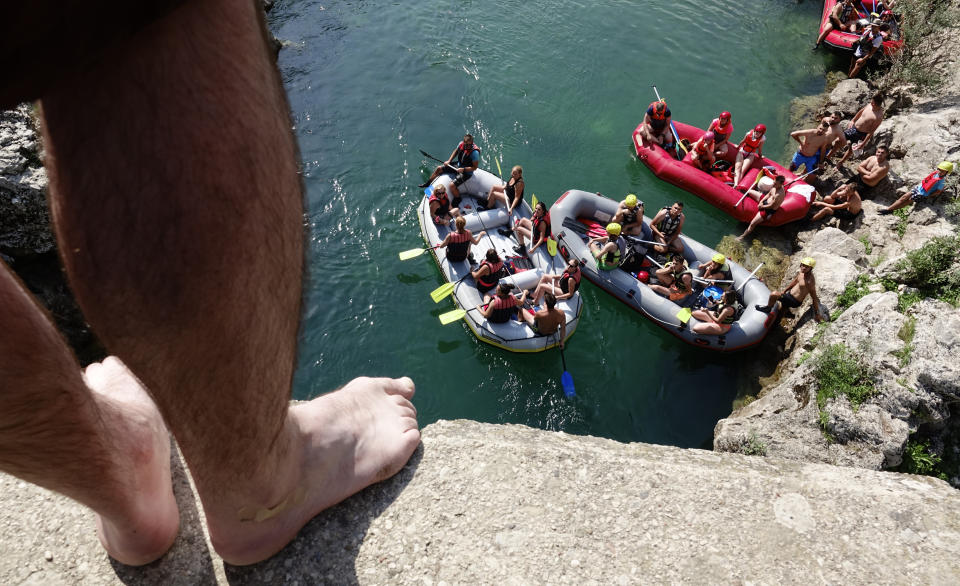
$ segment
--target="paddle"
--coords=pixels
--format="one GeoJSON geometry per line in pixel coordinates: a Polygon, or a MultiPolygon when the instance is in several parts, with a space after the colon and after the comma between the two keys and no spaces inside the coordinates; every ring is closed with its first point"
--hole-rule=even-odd
{"type": "Polygon", "coordinates": [[[680,320],[682,324],[686,324],[692,316],[692,311],[690,308],[684,307],[675,316],[680,320]]]}
{"type": "Polygon", "coordinates": [[[438,158],[431,155],[420,149],[421,154],[426,157],[430,159],[434,160],[448,167],[452,170],[456,171],[456,167],[452,166],[449,162],[438,158]]]}
{"type": "Polygon", "coordinates": [[[441,246],[439,245],[427,248],[420,248],[403,251],[399,253],[399,257],[401,261],[412,259],[422,255],[427,251],[432,250],[441,246]]]}
{"type": "Polygon", "coordinates": [[[795,178],[789,182],[785,184],[785,187],[788,187],[794,183],[803,179],[811,174],[815,173],[821,169],[821,165],[817,165],[813,170],[808,171],[802,175],[795,178]]]}
{"type": "Polygon", "coordinates": [[[558,346],[560,351],[563,368],[563,375],[562,373],[561,381],[564,393],[567,398],[571,398],[575,397],[575,389],[572,375],[568,372],[562,347],[558,346]]]}
{"type": "Polygon", "coordinates": [[[495,157],[496,166],[497,164],[498,174],[498,178],[505,183],[507,183],[503,180],[502,175],[502,170],[498,159],[496,158],[495,157]]]}
{"type": "Polygon", "coordinates": [[[461,308],[444,313],[439,316],[440,321],[442,325],[446,325],[452,322],[463,318],[467,314],[467,310],[461,308]]]}
{"type": "Polygon", "coordinates": [[[760,263],[750,274],[740,287],[735,290],[739,293],[756,273],[763,265],[765,263],[760,263]]]}
{"type": "Polygon", "coordinates": [[[470,276],[469,271],[468,273],[455,282],[451,282],[445,283],[431,292],[430,295],[434,302],[437,303],[444,298],[450,295],[455,289],[457,285],[465,279],[470,276]]]}
{"type": "MultiPolygon", "coordinates": [[[[680,153],[680,149],[682,148],[685,155],[688,151],[680,139],[678,133],[671,118],[670,127],[671,125],[671,130],[675,138],[675,146],[677,151],[678,159],[682,159],[683,157],[680,153]]],[[[653,88],[658,101],[665,103],[659,94],[656,85],[652,85],[653,88]]]]}
{"type": "Polygon", "coordinates": [[[764,175],[763,169],[768,168],[765,166],[760,169],[757,174],[751,186],[747,188],[743,195],[734,206],[735,208],[739,207],[742,202],[747,198],[748,192],[756,186],[764,175]]]}

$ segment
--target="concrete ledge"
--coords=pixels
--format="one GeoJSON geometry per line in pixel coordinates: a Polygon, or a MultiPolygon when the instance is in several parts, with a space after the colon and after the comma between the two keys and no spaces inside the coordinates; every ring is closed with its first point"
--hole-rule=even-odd
{"type": "Polygon", "coordinates": [[[252,567],[226,567],[209,546],[189,483],[178,461],[176,487],[183,517],[181,535],[170,554],[144,569],[112,564],[97,543],[90,513],[66,499],[0,474],[0,584],[165,584],[232,583],[346,584],[533,583],[624,584],[643,582],[724,583],[738,581],[777,583],[959,583],[960,571],[960,493],[937,479],[848,468],[581,437],[524,428],[457,421],[439,422],[423,429],[423,445],[402,473],[319,515],[282,554],[252,567]]]}

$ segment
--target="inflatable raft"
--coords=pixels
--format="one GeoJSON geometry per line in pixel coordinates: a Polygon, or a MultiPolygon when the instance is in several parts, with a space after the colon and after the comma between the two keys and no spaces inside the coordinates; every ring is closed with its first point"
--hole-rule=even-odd
{"type": "MultiPolygon", "coordinates": [[[[640,130],[642,123],[633,132],[633,141],[638,158],[658,177],[703,199],[742,222],[749,222],[757,213],[758,203],[720,178],[696,168],[689,163],[690,155],[686,155],[683,160],[679,160],[658,145],[651,147],[645,144],[640,130]]],[[[739,186],[748,188],[758,182],[761,190],[773,184],[771,179],[757,177],[766,167],[770,173],[785,175],[787,190],[786,197],[780,209],[760,225],[765,226],[778,226],[804,218],[811,204],[818,197],[815,188],[802,180],[798,180],[796,175],[772,160],[763,157],[762,161],[755,159],[750,169],[744,171],[739,186]]],[[[680,138],[695,143],[706,131],[675,121],[676,131],[680,138]]],[[[736,156],[736,148],[728,148],[725,158],[716,158],[734,164],[736,156]]]]}
{"type": "MultiPolygon", "coordinates": [[[[559,255],[551,257],[543,244],[530,256],[520,256],[512,249],[518,244],[513,237],[501,235],[497,229],[513,226],[520,218],[530,218],[533,212],[525,200],[510,216],[503,207],[478,212],[478,203],[484,202],[491,186],[504,184],[500,177],[479,168],[471,178],[459,187],[461,198],[460,210],[467,220],[466,228],[475,235],[481,231],[487,232],[478,245],[472,245],[471,253],[478,263],[484,259],[488,249],[493,247],[504,262],[501,281],[511,282],[519,289],[534,289],[544,273],[563,273],[564,261],[559,255]]],[[[559,345],[559,334],[536,335],[529,326],[512,318],[505,323],[492,323],[482,316],[477,308],[484,299],[470,273],[470,261],[451,262],[446,259],[446,248],[435,248],[431,251],[446,281],[455,285],[451,296],[457,307],[467,311],[463,319],[479,340],[512,352],[540,352],[559,345]]],[[[430,247],[436,246],[452,231],[451,226],[435,224],[430,216],[428,198],[426,193],[417,210],[423,237],[430,247]]],[[[566,338],[570,337],[577,328],[583,305],[579,291],[569,299],[558,301],[557,307],[566,314],[566,338]]],[[[441,183],[447,186],[448,191],[453,178],[441,174],[426,191],[441,183]]]]}
{"type": "MultiPolygon", "coordinates": [[[[830,31],[824,39],[824,43],[834,48],[852,52],[854,43],[859,39],[860,34],[834,30],[830,31]]],[[[868,12],[878,14],[883,10],[882,2],[873,0],[854,1],[854,6],[858,13],[860,19],[872,20],[874,18],[868,12]]],[[[885,55],[892,55],[896,53],[902,48],[903,43],[898,34],[887,38],[882,44],[881,49],[885,55]]],[[[818,35],[822,33],[829,21],[829,15],[839,0],[825,0],[818,35]]]]}
{"type": "MultiPolygon", "coordinates": [[[[767,315],[755,309],[755,305],[766,305],[770,292],[763,282],[753,277],[748,269],[728,260],[734,287],[738,292],[738,315],[730,330],[724,335],[695,334],[691,327],[699,321],[691,317],[684,328],[679,315],[685,307],[657,294],[633,272],[623,268],[600,270],[587,244],[587,237],[604,234],[603,226],[609,223],[617,208],[618,203],[602,196],[578,190],[570,190],[563,194],[551,208],[552,228],[562,255],[583,260],[582,273],[586,278],[670,333],[688,344],[721,352],[730,352],[753,346],[761,341],[776,318],[776,310],[767,315]]],[[[689,267],[694,270],[702,263],[709,262],[715,251],[681,234],[685,251],[684,256],[689,267]]],[[[631,258],[645,258],[645,247],[634,241],[621,268],[632,264],[631,258]]],[[[685,303],[698,302],[702,292],[696,291],[685,303]]],[[[656,266],[643,269],[652,276],[656,266]]],[[[649,229],[649,218],[644,217],[644,227],[649,229]]]]}

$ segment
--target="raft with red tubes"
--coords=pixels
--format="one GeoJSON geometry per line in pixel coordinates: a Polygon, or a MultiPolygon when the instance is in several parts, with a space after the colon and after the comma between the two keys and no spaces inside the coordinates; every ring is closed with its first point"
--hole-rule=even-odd
{"type": "MultiPolygon", "coordinates": [[[[824,43],[834,48],[852,52],[854,45],[859,38],[861,34],[835,30],[830,31],[824,39],[824,43]]],[[[883,9],[883,3],[878,0],[858,0],[853,3],[860,19],[873,20],[872,14],[880,14],[883,9]]],[[[903,45],[903,39],[898,38],[888,38],[883,42],[881,49],[885,55],[892,55],[900,51],[903,45]]],[[[829,22],[829,15],[839,0],[825,0],[818,31],[818,37],[829,22]]]]}

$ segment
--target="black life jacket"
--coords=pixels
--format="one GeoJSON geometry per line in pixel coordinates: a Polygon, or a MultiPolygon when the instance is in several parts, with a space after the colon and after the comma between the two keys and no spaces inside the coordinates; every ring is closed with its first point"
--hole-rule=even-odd
{"type": "Polygon", "coordinates": [[[471,145],[473,147],[469,150],[465,150],[463,140],[458,145],[454,159],[456,160],[458,167],[464,168],[472,166],[472,163],[470,155],[475,151],[479,153],[480,149],[475,143],[471,145]]]}
{"type": "Polygon", "coordinates": [[[571,274],[568,267],[562,275],[561,275],[559,287],[563,293],[574,293],[578,290],[581,281],[582,273],[578,268],[575,274],[571,274]],[[569,279],[573,278],[575,282],[574,289],[572,292],[568,290],[569,284],[569,279]]]}
{"type": "Polygon", "coordinates": [[[669,212],[671,206],[666,206],[662,209],[667,212],[658,227],[659,231],[666,237],[671,236],[678,228],[682,218],[682,211],[675,219],[669,212]]]}
{"type": "Polygon", "coordinates": [[[454,262],[464,261],[467,257],[469,245],[472,240],[472,235],[469,230],[464,230],[463,234],[459,232],[454,232],[449,235],[449,240],[446,247],[447,253],[447,260],[454,262]]]}
{"type": "Polygon", "coordinates": [[[450,207],[450,202],[447,196],[447,192],[443,192],[442,197],[438,197],[434,194],[430,195],[428,202],[439,202],[440,206],[438,207],[435,215],[442,217],[448,214],[450,207]]]}
{"type": "Polygon", "coordinates": [[[505,297],[497,296],[489,302],[492,304],[493,310],[488,320],[493,323],[505,323],[511,319],[516,310],[517,302],[516,298],[512,294],[505,297]]]}
{"type": "Polygon", "coordinates": [[[488,266],[490,270],[490,274],[477,277],[477,283],[478,289],[485,292],[495,287],[498,283],[503,266],[502,260],[494,264],[489,263],[489,261],[483,260],[478,270],[484,266],[488,266]]]}

